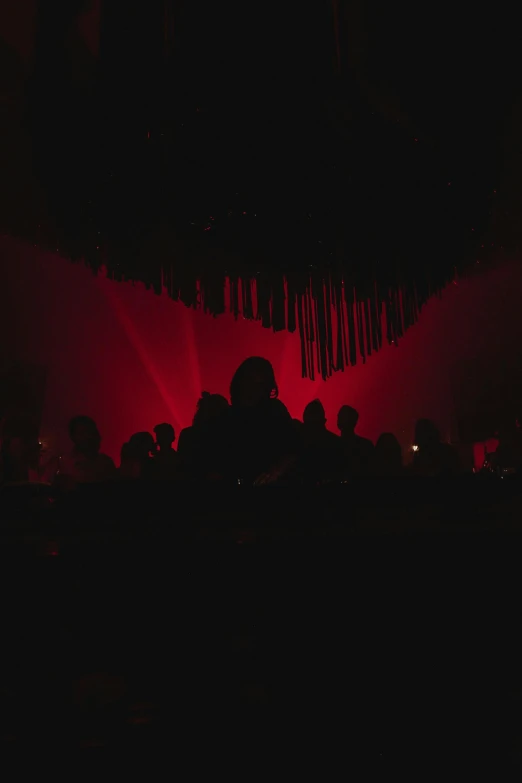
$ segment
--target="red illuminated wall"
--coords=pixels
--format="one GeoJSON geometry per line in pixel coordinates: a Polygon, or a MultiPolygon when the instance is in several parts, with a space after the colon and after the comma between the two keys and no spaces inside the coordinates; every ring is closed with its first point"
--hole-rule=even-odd
{"type": "MultiPolygon", "coordinates": [[[[446,436],[452,435],[455,419],[452,379],[462,362],[497,372],[522,345],[522,320],[519,315],[522,274],[518,264],[509,263],[451,287],[440,300],[432,300],[422,313],[421,320],[406,335],[398,347],[388,346],[362,364],[336,375],[327,382],[301,379],[299,336],[265,330],[258,324],[226,315],[215,319],[130,284],[119,284],[92,275],[86,268],[4,237],[0,239],[0,261],[3,279],[0,294],[1,357],[47,368],[47,382],[43,416],[43,435],[57,442],[59,449],[67,445],[66,423],[76,413],[92,415],[99,423],[106,451],[117,458],[121,444],[135,431],[148,430],[161,421],[171,421],[177,430],[190,424],[201,390],[226,394],[236,366],[248,355],[259,354],[270,358],[275,368],[281,397],[295,417],[301,417],[305,405],[316,396],[324,402],[330,428],[335,429],[336,411],[345,402],[360,410],[360,433],[374,439],[384,430],[395,431],[405,446],[410,445],[413,422],[422,415],[435,418],[446,436]]],[[[473,372],[469,388],[460,390],[459,398],[474,401],[477,371],[473,372]]]]}

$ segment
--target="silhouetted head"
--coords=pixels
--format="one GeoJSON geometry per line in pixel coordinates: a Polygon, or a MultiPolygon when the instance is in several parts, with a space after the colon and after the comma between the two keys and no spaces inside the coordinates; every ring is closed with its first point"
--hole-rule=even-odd
{"type": "Polygon", "coordinates": [[[133,479],[139,478],[144,460],[142,456],[140,456],[140,449],[139,444],[129,442],[123,443],[120,454],[120,474],[126,478],[133,479]]]}
{"type": "Polygon", "coordinates": [[[423,449],[424,450],[434,446],[440,443],[440,433],[435,423],[428,419],[421,419],[416,422],[415,429],[415,444],[418,446],[419,450],[423,449]]]}
{"type": "Polygon", "coordinates": [[[94,454],[98,453],[101,445],[101,437],[96,424],[93,419],[87,416],[75,416],[69,423],[69,435],[77,451],[84,454],[94,454]]]}
{"type": "Polygon", "coordinates": [[[402,451],[400,443],[392,433],[382,433],[376,442],[375,451],[375,456],[377,460],[381,465],[385,465],[391,468],[395,467],[399,468],[402,464],[402,451]]]}
{"type": "Polygon", "coordinates": [[[201,398],[197,402],[196,413],[193,420],[193,426],[199,426],[204,425],[220,417],[229,407],[228,400],[223,396],[219,394],[212,394],[203,390],[201,398]]]}
{"type": "Polygon", "coordinates": [[[237,369],[233,377],[230,388],[231,406],[253,407],[272,398],[278,398],[278,389],[272,364],[267,359],[260,357],[249,357],[237,369]]]}
{"type": "Polygon", "coordinates": [[[343,405],[338,412],[337,423],[338,429],[344,434],[353,434],[358,423],[359,415],[357,411],[352,407],[347,405],[343,405]]]}
{"type": "Polygon", "coordinates": [[[173,443],[175,440],[175,432],[173,426],[168,423],[163,423],[155,426],[154,428],[154,432],[156,436],[156,443],[160,449],[167,449],[171,448],[173,443]]]}
{"type": "Polygon", "coordinates": [[[308,427],[323,428],[326,423],[326,417],[324,408],[319,399],[315,399],[306,406],[303,415],[303,423],[308,427]]]}
{"type": "Polygon", "coordinates": [[[144,460],[148,459],[151,453],[155,451],[155,444],[153,436],[148,432],[139,432],[132,435],[129,441],[129,451],[128,453],[132,455],[132,458],[140,460],[144,460]]]}

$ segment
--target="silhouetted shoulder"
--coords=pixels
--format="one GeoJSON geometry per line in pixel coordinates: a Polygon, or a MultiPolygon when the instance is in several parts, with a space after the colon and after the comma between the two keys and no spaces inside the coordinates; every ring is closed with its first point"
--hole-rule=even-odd
{"type": "Polygon", "coordinates": [[[270,410],[271,414],[275,417],[276,416],[282,419],[288,419],[292,421],[290,414],[283,402],[276,398],[270,400],[270,410]]]}
{"type": "Polygon", "coordinates": [[[325,430],[325,439],[329,446],[340,448],[341,446],[341,437],[334,433],[329,430],[325,430]]]}
{"type": "Polygon", "coordinates": [[[109,477],[116,473],[116,467],[114,462],[112,458],[106,454],[100,453],[98,457],[99,468],[101,475],[109,477]]]}
{"type": "Polygon", "coordinates": [[[195,439],[194,427],[190,426],[189,427],[183,428],[180,433],[177,444],[177,448],[178,454],[182,455],[183,454],[192,447],[195,439]]]}
{"type": "Polygon", "coordinates": [[[361,437],[360,438],[360,443],[361,449],[362,449],[367,452],[373,452],[375,447],[372,441],[368,439],[361,437]]]}

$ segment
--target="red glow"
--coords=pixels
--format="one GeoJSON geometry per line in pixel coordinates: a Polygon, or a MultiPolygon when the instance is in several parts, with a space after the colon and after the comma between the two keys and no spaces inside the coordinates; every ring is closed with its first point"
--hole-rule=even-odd
{"type": "MultiPolygon", "coordinates": [[[[336,432],[336,413],[342,404],[351,404],[360,411],[360,433],[375,440],[382,431],[395,431],[407,453],[411,447],[414,420],[421,416],[433,417],[447,438],[455,432],[455,404],[452,382],[455,368],[465,361],[481,368],[473,377],[487,376],[508,363],[522,344],[522,322],[517,316],[522,279],[521,265],[508,264],[450,286],[441,299],[434,298],[423,311],[419,323],[408,330],[398,347],[384,345],[381,351],[327,381],[302,379],[300,344],[297,333],[273,332],[260,325],[228,314],[214,318],[147,291],[140,285],[115,283],[51,254],[46,255],[28,245],[5,238],[0,240],[4,274],[0,295],[0,327],[9,340],[3,347],[3,355],[49,368],[41,437],[62,449],[68,447],[66,424],[71,416],[82,412],[94,416],[104,437],[104,449],[118,461],[120,448],[134,431],[148,430],[161,421],[171,421],[177,432],[190,423],[202,389],[227,395],[232,374],[242,360],[253,353],[268,357],[274,365],[281,397],[294,417],[301,417],[306,404],[318,396],[325,406],[329,428],[336,432]]],[[[474,380],[465,394],[472,404],[479,391],[474,380]]]]}

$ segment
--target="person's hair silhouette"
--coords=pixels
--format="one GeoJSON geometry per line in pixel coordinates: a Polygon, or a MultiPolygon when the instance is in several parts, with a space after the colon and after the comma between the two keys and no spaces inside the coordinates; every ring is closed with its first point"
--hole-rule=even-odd
{"type": "Polygon", "coordinates": [[[136,458],[140,460],[147,460],[155,449],[154,439],[150,432],[141,432],[135,433],[130,437],[129,444],[129,450],[134,456],[136,458]]]}
{"type": "Polygon", "coordinates": [[[101,452],[101,436],[95,421],[88,416],[80,415],[73,418],[69,423],[69,433],[73,446],[72,452],[61,456],[57,476],[58,481],[67,483],[72,482],[88,483],[107,480],[115,476],[116,470],[113,460],[107,455],[101,452]]]}
{"type": "Polygon", "coordinates": [[[337,425],[342,434],[353,434],[357,425],[359,418],[359,414],[356,409],[347,405],[343,405],[338,412],[337,425]]]}
{"type": "Polygon", "coordinates": [[[197,401],[196,412],[193,421],[193,426],[198,427],[212,421],[226,412],[229,407],[228,400],[223,396],[219,394],[213,394],[203,390],[201,398],[197,401]]]}
{"type": "Polygon", "coordinates": [[[153,430],[156,436],[156,442],[160,450],[167,450],[171,448],[175,440],[175,431],[172,425],[168,423],[163,423],[155,426],[153,430]]]}
{"type": "Polygon", "coordinates": [[[403,467],[401,446],[397,438],[391,433],[382,433],[377,440],[375,447],[375,468],[377,473],[384,476],[391,475],[397,475],[401,473],[403,467]]]}
{"type": "Polygon", "coordinates": [[[264,401],[278,397],[278,389],[272,364],[266,358],[254,356],[243,361],[236,371],[232,379],[230,389],[230,397],[232,406],[249,407],[255,406],[264,401]]]}
{"type": "Polygon", "coordinates": [[[97,426],[94,420],[88,416],[78,415],[71,419],[69,423],[69,436],[76,450],[81,453],[88,454],[94,454],[98,453],[101,447],[101,437],[97,426]]]}
{"type": "Polygon", "coordinates": [[[372,470],[372,465],[374,453],[374,448],[373,443],[369,440],[356,434],[355,429],[358,423],[359,417],[358,411],[348,405],[343,405],[338,412],[337,423],[338,428],[341,434],[341,449],[343,453],[343,472],[346,478],[356,475],[368,475],[372,470]]]}
{"type": "Polygon", "coordinates": [[[325,426],[327,421],[324,407],[319,399],[315,399],[306,405],[303,415],[303,422],[305,426],[312,427],[321,428],[325,426]]]}

